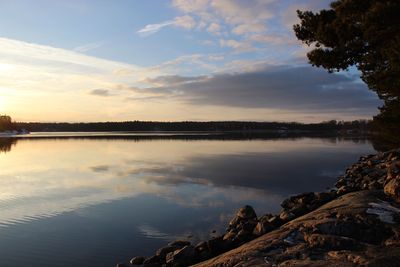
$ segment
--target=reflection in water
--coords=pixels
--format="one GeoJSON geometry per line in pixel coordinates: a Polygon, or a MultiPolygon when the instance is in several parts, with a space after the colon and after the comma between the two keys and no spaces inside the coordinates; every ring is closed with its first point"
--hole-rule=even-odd
{"type": "Polygon", "coordinates": [[[8,154],[0,154],[0,253],[0,266],[110,266],[121,260],[126,260],[134,254],[149,254],[168,240],[190,236],[192,241],[208,238],[213,230],[222,231],[226,223],[237,208],[245,204],[253,205],[260,213],[277,212],[281,201],[289,195],[307,191],[323,190],[332,185],[338,175],[361,155],[374,152],[369,142],[354,140],[300,138],[296,139],[248,140],[167,140],[91,139],[21,139],[8,154]],[[48,260],[57,254],[59,260],[55,263],[48,260]]]}
{"type": "Polygon", "coordinates": [[[14,145],[18,142],[17,141],[16,139],[0,137],[0,153],[4,152],[5,153],[10,151],[13,145],[14,145]]]}

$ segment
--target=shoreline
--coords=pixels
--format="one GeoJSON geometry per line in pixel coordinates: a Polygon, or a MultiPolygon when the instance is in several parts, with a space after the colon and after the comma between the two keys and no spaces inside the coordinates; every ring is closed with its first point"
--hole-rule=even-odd
{"type": "Polygon", "coordinates": [[[278,214],[266,214],[258,217],[253,208],[249,206],[242,207],[228,225],[225,234],[193,245],[189,241],[177,240],[157,250],[153,256],[147,258],[140,256],[133,257],[129,263],[118,263],[117,267],[137,266],[148,267],[188,266],[192,265],[200,267],[213,266],[322,266],[328,264],[334,266],[399,266],[400,256],[400,149],[398,149],[371,155],[363,156],[346,170],[344,175],[339,177],[334,189],[328,192],[310,192],[290,197],[282,202],[282,211],[278,214]]]}

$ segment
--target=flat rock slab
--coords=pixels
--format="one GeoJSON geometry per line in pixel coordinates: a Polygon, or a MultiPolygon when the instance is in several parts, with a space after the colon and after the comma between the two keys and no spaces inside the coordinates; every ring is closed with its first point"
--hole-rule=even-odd
{"type": "Polygon", "coordinates": [[[332,201],[309,213],[287,223],[279,228],[241,246],[204,262],[193,265],[197,267],[204,267],[273,266],[354,266],[358,265],[369,266],[400,266],[400,211],[399,206],[387,199],[382,190],[375,191],[365,190],[346,194],[332,201]]]}

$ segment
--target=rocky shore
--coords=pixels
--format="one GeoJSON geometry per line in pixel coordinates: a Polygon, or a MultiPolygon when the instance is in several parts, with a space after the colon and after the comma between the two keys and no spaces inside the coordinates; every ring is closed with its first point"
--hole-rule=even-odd
{"type": "Polygon", "coordinates": [[[328,192],[310,192],[290,197],[282,202],[282,211],[278,214],[266,214],[259,217],[251,206],[242,207],[230,222],[224,234],[215,238],[194,245],[187,241],[182,240],[174,241],[156,251],[155,255],[147,258],[138,256],[131,259],[130,263],[118,263],[117,267],[135,266],[150,267],[176,267],[193,265],[198,267],[213,266],[359,266],[400,266],[400,148],[375,155],[362,156],[359,161],[348,168],[343,176],[339,177],[334,189],[328,192]]]}

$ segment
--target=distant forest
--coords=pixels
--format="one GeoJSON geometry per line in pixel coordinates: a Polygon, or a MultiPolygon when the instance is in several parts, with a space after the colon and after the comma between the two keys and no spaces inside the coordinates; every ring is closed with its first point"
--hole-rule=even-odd
{"type": "Polygon", "coordinates": [[[72,132],[95,131],[93,132],[110,131],[206,131],[210,132],[219,131],[304,131],[319,131],[323,132],[330,131],[346,131],[369,132],[371,127],[370,122],[366,120],[344,121],[338,121],[332,120],[332,121],[317,123],[276,122],[226,121],[196,122],[192,121],[174,122],[133,121],[117,122],[103,122],[81,123],[42,123],[30,122],[28,123],[18,122],[14,125],[19,129],[25,129],[29,131],[72,132]]]}
{"type": "Polygon", "coordinates": [[[51,123],[29,122],[16,122],[12,121],[11,117],[6,115],[0,115],[0,132],[18,130],[24,129],[33,132],[91,132],[114,131],[195,131],[204,132],[227,131],[319,131],[323,132],[330,131],[344,131],[367,132],[371,132],[371,121],[366,120],[340,121],[333,120],[319,123],[274,122],[229,121],[221,121],[199,122],[192,121],[174,122],[135,121],[115,122],[101,122],[79,123],[51,123]]]}

